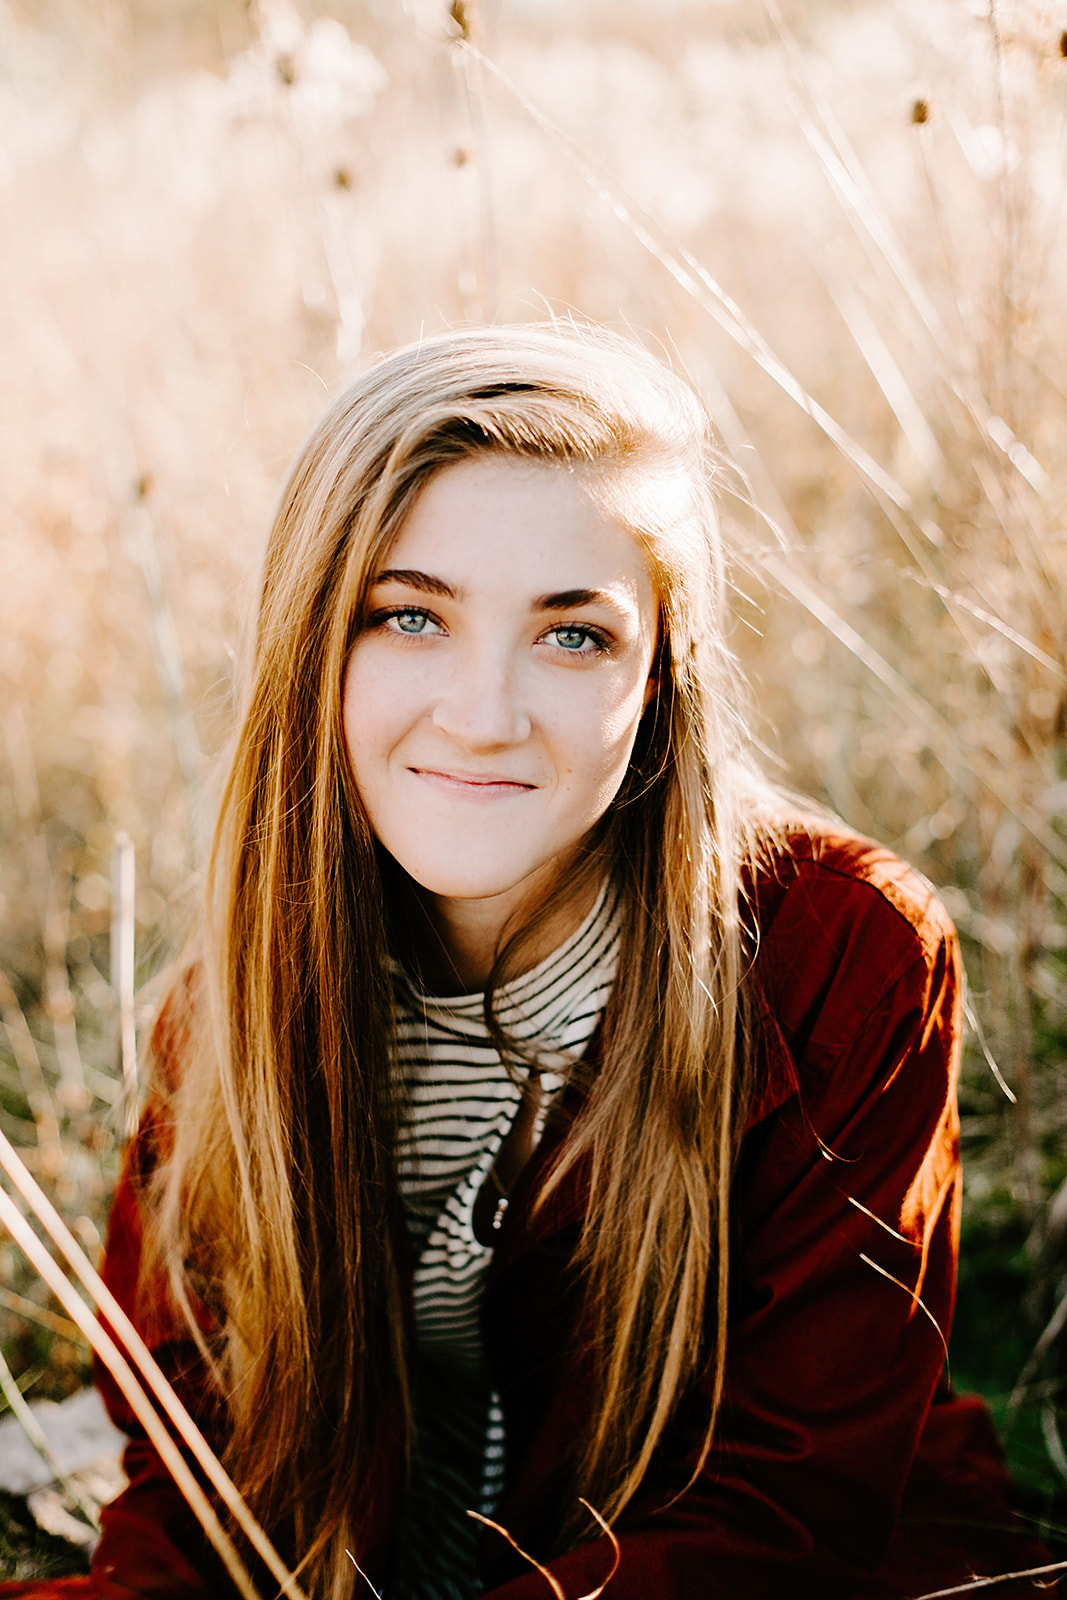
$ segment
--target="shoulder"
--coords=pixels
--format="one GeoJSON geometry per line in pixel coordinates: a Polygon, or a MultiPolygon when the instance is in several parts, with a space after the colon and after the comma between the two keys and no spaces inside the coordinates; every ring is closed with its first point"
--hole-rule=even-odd
{"type": "Polygon", "coordinates": [[[868,924],[903,954],[930,953],[955,936],[951,921],[928,881],[888,849],[846,828],[843,824],[816,816],[796,815],[783,821],[770,836],[756,872],[753,897],[762,941],[798,918],[842,934],[868,924]]]}
{"type": "Polygon", "coordinates": [[[955,995],[958,956],[953,926],[930,884],[889,850],[830,820],[798,814],[777,825],[766,846],[752,886],[752,907],[758,931],[753,978],[792,1048],[800,1041],[830,1051],[845,1047],[869,1018],[896,1010],[922,1016],[948,986],[955,995]]]}

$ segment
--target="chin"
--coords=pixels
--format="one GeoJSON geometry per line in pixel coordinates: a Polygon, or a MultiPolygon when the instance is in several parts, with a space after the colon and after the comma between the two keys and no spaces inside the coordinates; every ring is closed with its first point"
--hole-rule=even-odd
{"type": "Polygon", "coordinates": [[[424,891],[438,899],[452,901],[488,901],[507,896],[518,888],[523,881],[507,878],[458,874],[453,871],[449,873],[410,874],[424,891]]]}
{"type": "Polygon", "coordinates": [[[465,901],[491,900],[507,896],[524,887],[533,888],[541,879],[538,863],[533,863],[525,870],[516,871],[516,863],[512,857],[506,867],[494,868],[483,863],[467,866],[454,857],[447,862],[428,863],[423,861],[415,861],[408,865],[401,861],[409,876],[427,893],[442,900],[465,901]]]}

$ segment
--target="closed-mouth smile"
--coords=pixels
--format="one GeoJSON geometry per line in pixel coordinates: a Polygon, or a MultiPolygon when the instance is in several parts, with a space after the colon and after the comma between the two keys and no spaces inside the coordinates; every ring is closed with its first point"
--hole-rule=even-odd
{"type": "Polygon", "coordinates": [[[439,769],[425,768],[411,766],[408,770],[414,775],[447,791],[474,799],[510,798],[531,792],[537,785],[519,780],[489,775],[454,773],[439,769]]]}

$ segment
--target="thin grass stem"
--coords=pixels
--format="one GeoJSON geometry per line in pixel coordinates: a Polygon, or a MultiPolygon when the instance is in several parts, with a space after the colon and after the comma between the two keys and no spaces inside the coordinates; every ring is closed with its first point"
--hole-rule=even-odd
{"type": "Polygon", "coordinates": [[[19,1389],[18,1385],[1,1351],[0,1353],[0,1391],[31,1445],[41,1457],[57,1482],[94,1532],[99,1533],[100,1527],[97,1509],[65,1472],[47,1437],[19,1389]]]}
{"type": "Polygon", "coordinates": [[[86,1342],[81,1332],[73,1322],[4,1287],[0,1287],[0,1305],[23,1319],[33,1322],[71,1343],[84,1348],[86,1342]]]}
{"type": "Polygon", "coordinates": [[[124,1088],[124,1118],[127,1136],[131,1138],[136,1130],[138,1113],[138,1078],[135,1015],[135,943],[136,939],[135,898],[136,857],[133,842],[128,833],[120,832],[115,837],[112,891],[111,952],[111,979],[117,1002],[119,1019],[121,1071],[124,1088]]]}
{"type": "Polygon", "coordinates": [[[65,1161],[55,1104],[44,1075],[36,1045],[13,987],[6,974],[0,971],[0,1014],[19,1073],[23,1092],[35,1124],[37,1141],[43,1170],[57,1176],[62,1169],[65,1161]]]}
{"type": "Polygon", "coordinates": [[[251,1578],[209,1501],[115,1342],[92,1315],[5,1190],[0,1187],[0,1220],[32,1265],[89,1340],[96,1355],[111,1374],[228,1571],[244,1600],[261,1600],[251,1578]]]}
{"type": "Polygon", "coordinates": [[[916,1600],[944,1600],[944,1597],[972,1592],[979,1589],[1011,1581],[1046,1576],[1067,1569],[1067,1560],[1032,1568],[988,1577],[979,1577],[960,1585],[929,1592],[916,1598],[916,1600]]]}
{"type": "MultiPolygon", "coordinates": [[[[8,1140],[0,1130],[0,1164],[19,1194],[37,1217],[126,1350],[145,1385],[163,1409],[206,1476],[284,1592],[299,1600],[304,1599],[295,1579],[252,1514],[237,1489],[128,1318],[8,1140]]],[[[96,1323],[74,1312],[70,1294],[56,1294],[98,1352],[96,1323]]],[[[158,1417],[140,1389],[139,1394],[159,1428],[158,1417]]],[[[73,1303],[84,1313],[84,1303],[74,1294],[73,1303]]],[[[45,1281],[54,1289],[55,1270],[45,1281]]],[[[167,1456],[167,1466],[175,1453],[172,1445],[167,1456]]],[[[142,1409],[134,1406],[138,1418],[143,1422],[142,1409]]],[[[118,1355],[123,1367],[129,1370],[124,1356],[118,1355]]],[[[45,1259],[54,1270],[52,1259],[44,1252],[45,1259]]],[[[39,1253],[34,1262],[40,1272],[39,1253]]],[[[60,1273],[60,1282],[70,1289],[60,1273]]],[[[149,1429],[154,1444],[156,1433],[149,1429]]]]}

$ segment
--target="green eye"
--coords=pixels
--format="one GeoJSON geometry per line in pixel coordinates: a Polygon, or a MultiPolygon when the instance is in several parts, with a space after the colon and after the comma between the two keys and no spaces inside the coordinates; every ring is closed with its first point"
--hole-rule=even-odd
{"type": "Polygon", "coordinates": [[[558,644],[566,650],[580,650],[590,637],[587,630],[576,627],[564,627],[555,630],[555,636],[558,644]]]}

